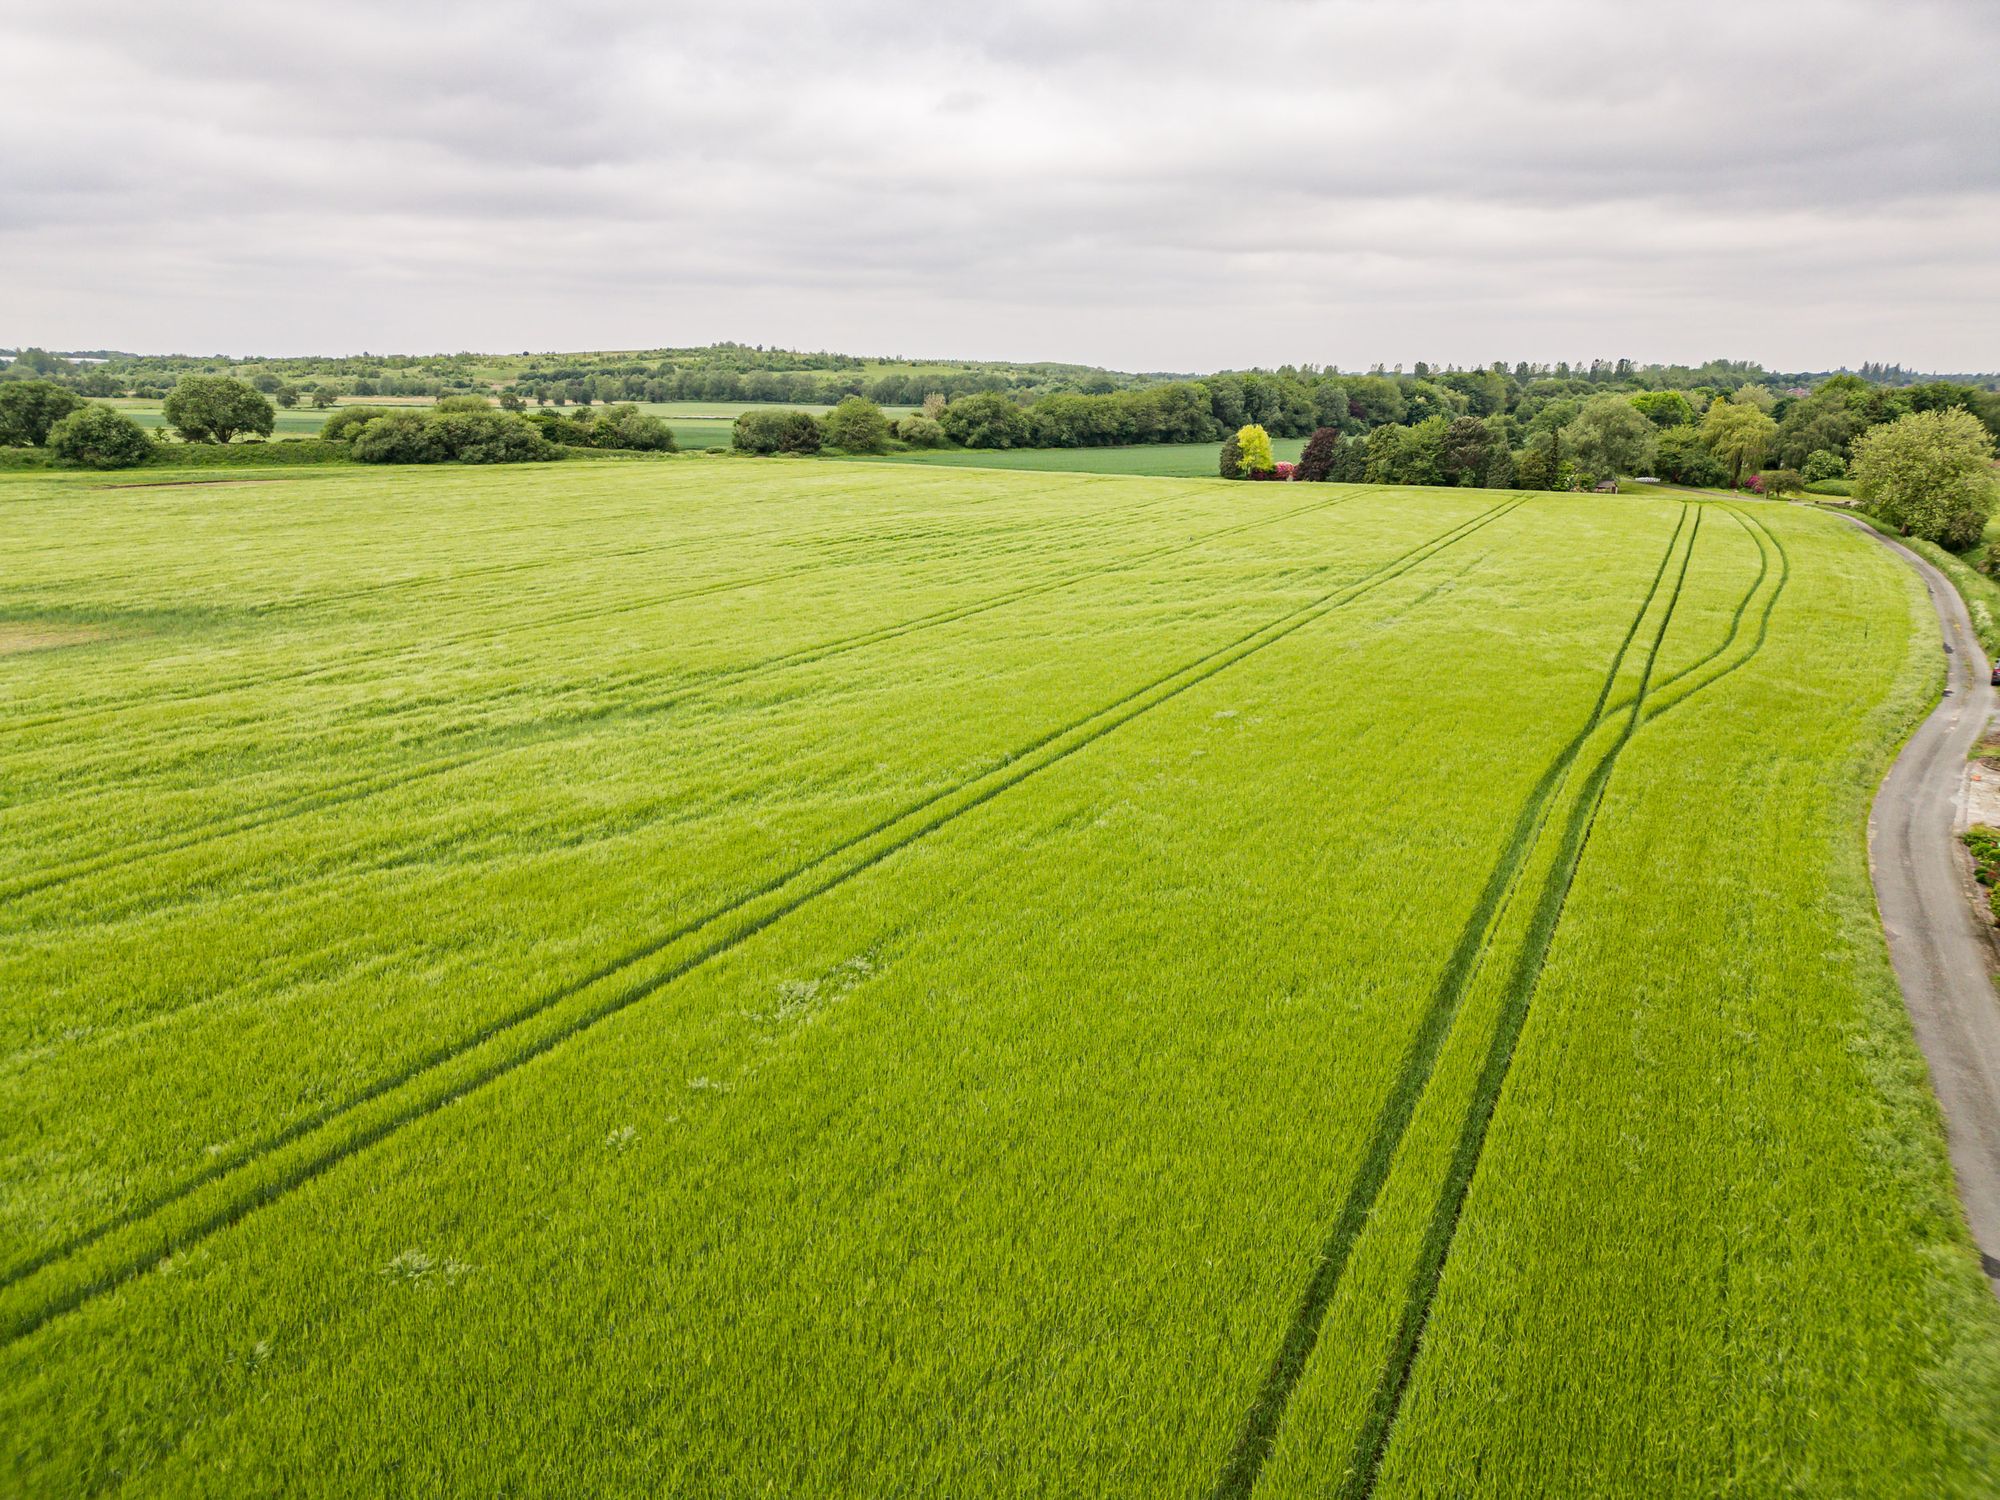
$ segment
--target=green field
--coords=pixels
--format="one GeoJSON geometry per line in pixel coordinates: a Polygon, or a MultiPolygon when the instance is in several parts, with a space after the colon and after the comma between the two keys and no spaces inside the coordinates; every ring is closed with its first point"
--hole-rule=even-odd
{"type": "MultiPolygon", "coordinates": [[[[1106,447],[991,450],[942,449],[918,450],[885,456],[883,461],[921,464],[925,466],[1131,475],[1173,478],[1214,477],[1218,475],[1220,443],[1200,444],[1162,444],[1106,447]]],[[[1296,461],[1305,441],[1300,438],[1279,438],[1272,441],[1274,456],[1281,461],[1296,461]]]]}
{"type": "MultiPolygon", "coordinates": [[[[734,418],[740,411],[758,408],[746,403],[712,402],[631,403],[643,411],[663,417],[674,430],[678,445],[685,450],[731,446],[734,418]]],[[[272,439],[319,435],[330,412],[303,407],[278,409],[272,439]]],[[[150,429],[165,425],[162,401],[121,398],[106,403],[125,412],[141,425],[150,429]]],[[[426,410],[435,404],[429,398],[344,398],[339,404],[426,410]]],[[[888,407],[883,410],[893,419],[915,408],[888,407]]],[[[822,414],[828,407],[805,405],[798,408],[822,414]]],[[[566,415],[582,408],[558,407],[550,408],[566,415]]]]}
{"type": "Polygon", "coordinates": [[[1862,834],[1872,786],[1939,680],[1928,604],[1902,565],[1837,517],[1782,505],[691,458],[653,464],[0,476],[0,765],[0,1157],[0,1492],[172,1494],[1990,1495],[2000,1464],[2000,1320],[1958,1216],[1936,1114],[1875,922],[1862,834]]]}

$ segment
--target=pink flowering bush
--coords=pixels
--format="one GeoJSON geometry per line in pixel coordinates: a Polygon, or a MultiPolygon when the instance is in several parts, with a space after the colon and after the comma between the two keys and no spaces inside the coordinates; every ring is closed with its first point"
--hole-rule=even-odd
{"type": "Polygon", "coordinates": [[[1296,464],[1290,462],[1280,461],[1275,464],[1274,477],[1279,480],[1289,481],[1295,477],[1296,464]]]}

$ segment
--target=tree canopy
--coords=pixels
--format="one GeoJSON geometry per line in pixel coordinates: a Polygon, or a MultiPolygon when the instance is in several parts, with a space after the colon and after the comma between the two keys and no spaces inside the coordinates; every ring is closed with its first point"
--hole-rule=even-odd
{"type": "Polygon", "coordinates": [[[50,429],[46,443],[52,453],[65,462],[101,469],[130,467],[144,462],[153,455],[154,445],[143,428],[123,413],[101,403],[92,403],[66,414],[50,429]]]}
{"type": "Polygon", "coordinates": [[[1275,460],[1268,431],[1260,425],[1248,423],[1235,433],[1242,469],[1248,475],[1270,474],[1275,470],[1275,460]]]}
{"type": "Polygon", "coordinates": [[[41,446],[46,443],[54,424],[83,406],[82,398],[63,386],[47,380],[25,379],[0,382],[0,444],[41,446]]]}
{"type": "Polygon", "coordinates": [[[824,439],[828,443],[852,453],[880,453],[886,449],[890,434],[889,425],[881,410],[875,403],[861,396],[850,396],[838,403],[822,420],[824,439]]]}
{"type": "Polygon", "coordinates": [[[1700,428],[1703,443],[1728,470],[1728,481],[1731,488],[1739,487],[1743,471],[1757,467],[1765,456],[1777,431],[1777,424],[1755,404],[1731,400],[1711,403],[1700,428]]]}
{"type": "Polygon", "coordinates": [[[1600,479],[1641,472],[1653,464],[1658,428],[1630,399],[1607,393],[1585,402],[1573,420],[1561,432],[1575,464],[1600,479]]]}
{"type": "Polygon", "coordinates": [[[1992,471],[1993,439],[1976,417],[1961,407],[1912,413],[1858,438],[1851,467],[1857,497],[1884,523],[1952,550],[1962,550],[1978,543],[1995,506],[1996,484],[1992,471]]]}
{"type": "Polygon", "coordinates": [[[267,437],[275,427],[276,413],[270,400],[247,383],[225,376],[184,375],[164,399],[163,414],[166,421],[184,441],[226,443],[242,433],[267,437]]]}

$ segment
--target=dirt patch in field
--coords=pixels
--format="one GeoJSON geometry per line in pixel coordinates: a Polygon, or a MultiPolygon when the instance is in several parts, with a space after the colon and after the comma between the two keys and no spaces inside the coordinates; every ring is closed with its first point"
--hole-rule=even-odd
{"type": "Polygon", "coordinates": [[[199,487],[204,486],[219,487],[279,483],[284,481],[275,478],[228,479],[136,482],[100,485],[96,488],[111,489],[186,487],[199,487]]]}
{"type": "Polygon", "coordinates": [[[0,622],[0,656],[21,654],[83,644],[104,638],[111,632],[104,627],[81,625],[66,625],[30,622],[0,622]]]}

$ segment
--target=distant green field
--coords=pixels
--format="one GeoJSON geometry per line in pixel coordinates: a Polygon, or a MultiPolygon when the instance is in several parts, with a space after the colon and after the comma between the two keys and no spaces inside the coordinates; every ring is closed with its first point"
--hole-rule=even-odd
{"type": "MultiPolygon", "coordinates": [[[[761,409],[754,403],[673,402],[669,403],[635,403],[641,410],[661,416],[674,430],[677,444],[685,450],[731,446],[734,416],[745,410],[761,409]]],[[[302,407],[278,410],[273,439],[317,435],[330,412],[302,407]]],[[[161,401],[117,399],[110,402],[146,428],[164,426],[161,401]]],[[[421,410],[435,404],[426,398],[343,398],[341,406],[372,405],[421,410]]],[[[888,407],[883,410],[892,418],[907,414],[916,408],[888,407]]],[[[821,414],[830,408],[806,404],[796,408],[821,414]]],[[[582,407],[548,407],[562,414],[574,413],[582,407]]]]}
{"type": "MultiPolygon", "coordinates": [[[[1119,447],[991,450],[944,449],[891,454],[878,460],[941,467],[1068,472],[1186,478],[1217,477],[1220,444],[1161,444],[1119,447]]],[[[1274,454],[1281,461],[1296,461],[1305,440],[1299,438],[1273,439],[1274,454]]]]}
{"type": "Polygon", "coordinates": [[[12,1495],[1313,1496],[1992,1496],[2000,1323],[1954,1203],[1939,1124],[1876,922],[1862,832],[1875,777],[1936,686],[1938,643],[1921,590],[1896,560],[1838,518],[1791,506],[694,457],[499,467],[0,476],[0,765],[0,1493],[12,1495]]]}
{"type": "MultiPolygon", "coordinates": [[[[277,412],[273,438],[317,436],[322,429],[329,413],[301,407],[288,410],[280,408],[277,412]]],[[[165,426],[161,401],[147,401],[119,398],[106,403],[126,413],[141,426],[150,429],[165,426]]]]}

